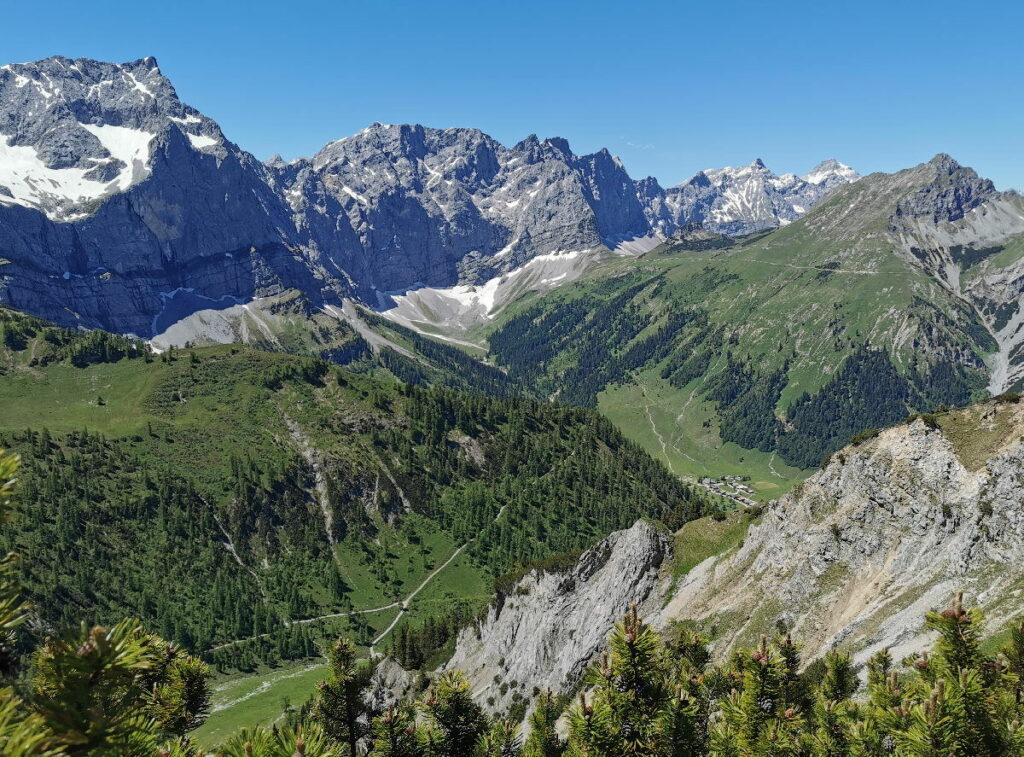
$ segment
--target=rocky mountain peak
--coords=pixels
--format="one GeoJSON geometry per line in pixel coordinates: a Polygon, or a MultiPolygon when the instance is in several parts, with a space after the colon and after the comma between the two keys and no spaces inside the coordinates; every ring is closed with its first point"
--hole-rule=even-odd
{"type": "Polygon", "coordinates": [[[710,231],[734,236],[747,234],[787,224],[800,217],[836,187],[860,178],[857,173],[836,161],[825,161],[807,177],[801,178],[792,173],[777,175],[768,168],[762,159],[758,158],[745,166],[703,170],[684,183],[665,191],[662,196],[649,202],[647,213],[654,226],[666,234],[689,222],[700,222],[710,231]]]}
{"type": "Polygon", "coordinates": [[[605,149],[577,156],[565,138],[529,136],[510,149],[477,129],[374,123],[352,136],[331,142],[310,159],[257,161],[226,140],[216,123],[182,102],[153,57],[119,64],[55,57],[32,63],[0,66],[0,213],[13,214],[5,256],[45,271],[26,274],[23,294],[4,299],[60,321],[149,335],[155,324],[164,324],[168,298],[177,298],[171,311],[186,316],[184,302],[216,301],[318,282],[308,294],[343,291],[377,305],[408,289],[483,285],[548,255],[572,254],[571,269],[537,279],[577,277],[604,246],[637,255],[685,224],[701,221],[712,232],[734,235],[774,227],[801,216],[823,191],[802,191],[794,177],[775,177],[760,160],[744,168],[702,172],[681,186],[665,191],[655,180],[633,183],[620,160],[605,149]],[[137,285],[141,270],[148,285],[113,307],[106,301],[118,288],[93,277],[122,270],[125,287],[137,285]],[[237,253],[255,248],[293,251],[270,267],[259,252],[257,261],[237,253]],[[41,212],[49,222],[70,228],[31,230],[38,219],[24,211],[41,212]],[[178,290],[197,289],[197,298],[171,294],[178,290]],[[196,257],[216,271],[196,272],[196,257]],[[187,275],[176,267],[191,260],[187,275]]]}
{"type": "Polygon", "coordinates": [[[901,174],[906,176],[910,191],[897,205],[890,222],[891,229],[898,231],[906,231],[915,228],[916,224],[923,221],[933,224],[958,221],[969,211],[999,194],[991,180],[980,177],[973,169],[963,166],[946,153],[940,153],[928,162],[901,174]]]}
{"type": "Polygon", "coordinates": [[[938,153],[927,163],[940,171],[950,174],[962,167],[960,163],[947,153],[938,153]]]}
{"type": "Polygon", "coordinates": [[[861,177],[858,172],[834,158],[824,160],[801,178],[806,182],[816,185],[837,185],[854,181],[861,177]]]}
{"type": "Polygon", "coordinates": [[[573,154],[567,139],[560,137],[552,137],[545,140],[545,143],[553,148],[559,153],[567,157],[573,154]]]}
{"type": "Polygon", "coordinates": [[[656,178],[652,176],[648,176],[635,182],[638,194],[642,200],[648,200],[656,197],[665,192],[656,178]]]}
{"type": "Polygon", "coordinates": [[[531,134],[515,145],[512,149],[518,152],[523,151],[527,151],[534,148],[541,143],[536,134],[531,134]]]}
{"type": "Polygon", "coordinates": [[[68,220],[80,217],[97,201],[125,191],[149,176],[151,151],[167,128],[176,128],[188,135],[195,149],[214,147],[224,142],[218,126],[181,102],[170,82],[163,76],[152,57],[116,65],[87,59],[54,57],[31,63],[0,66],[0,204],[16,204],[41,210],[54,220],[68,220]]]}

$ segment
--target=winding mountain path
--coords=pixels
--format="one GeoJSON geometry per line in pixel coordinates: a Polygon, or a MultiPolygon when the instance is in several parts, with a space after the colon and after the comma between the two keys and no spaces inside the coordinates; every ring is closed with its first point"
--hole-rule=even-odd
{"type": "MultiPolygon", "coordinates": [[[[477,538],[475,537],[460,545],[445,562],[433,571],[405,598],[379,607],[336,613],[332,613],[299,620],[286,620],[282,623],[286,628],[296,625],[307,624],[327,619],[346,617],[383,611],[399,607],[400,611],[388,627],[372,640],[370,647],[370,655],[375,656],[375,648],[396,626],[407,610],[410,603],[435,577],[458,557],[477,538]]],[[[268,637],[271,633],[266,633],[255,636],[228,641],[211,647],[210,652],[245,642],[268,637]]],[[[505,511],[507,506],[502,506],[494,518],[494,522],[498,521],[505,511]]]]}
{"type": "MultiPolygon", "coordinates": [[[[421,590],[427,586],[434,577],[446,567],[466,548],[474,541],[476,536],[463,544],[440,566],[431,573],[405,600],[401,602],[402,609],[388,627],[377,637],[371,642],[370,651],[371,656],[375,655],[375,648],[377,644],[387,636],[389,632],[393,630],[407,609],[409,603],[421,590]]],[[[501,518],[508,505],[503,505],[499,510],[493,521],[495,523],[501,518]]]]}
{"type": "Polygon", "coordinates": [[[392,631],[407,610],[409,604],[415,596],[431,582],[435,576],[452,562],[473,540],[473,538],[456,549],[450,557],[440,566],[436,569],[407,597],[399,603],[395,603],[401,605],[401,609],[392,622],[386,629],[371,642],[370,651],[371,656],[375,655],[374,647],[392,631]]]}

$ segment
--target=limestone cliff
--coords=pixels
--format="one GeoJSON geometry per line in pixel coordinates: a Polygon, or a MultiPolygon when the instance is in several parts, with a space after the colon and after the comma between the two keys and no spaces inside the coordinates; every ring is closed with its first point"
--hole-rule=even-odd
{"type": "Polygon", "coordinates": [[[455,653],[445,668],[462,670],[471,681],[475,698],[493,712],[505,711],[519,697],[532,698],[534,687],[558,692],[570,690],[578,684],[590,659],[604,647],[608,631],[634,601],[649,611],[661,604],[660,569],[670,554],[669,536],[646,521],[639,521],[629,529],[612,534],[582,555],[576,565],[564,572],[531,572],[518,582],[510,593],[493,604],[480,624],[463,630],[457,641],[455,653]]]}
{"type": "Polygon", "coordinates": [[[823,469],[767,509],[741,543],[699,563],[671,587],[669,565],[688,556],[674,553],[668,537],[644,521],[610,536],[565,573],[531,573],[474,628],[464,630],[448,666],[468,673],[478,700],[499,712],[537,688],[565,692],[575,688],[588,662],[604,647],[609,631],[632,600],[655,627],[664,628],[679,620],[693,621],[711,634],[717,657],[783,627],[804,645],[804,660],[812,660],[832,648],[848,649],[859,662],[885,646],[898,659],[931,643],[923,624],[925,612],[945,606],[955,590],[963,589],[969,602],[983,607],[993,634],[1024,609],[1024,402],[1003,397],[962,410],[917,419],[883,431],[834,455],[823,469]]]}
{"type": "Polygon", "coordinates": [[[1016,401],[992,401],[964,410],[903,424],[837,453],[823,469],[766,510],[762,524],[751,528],[743,545],[733,554],[705,561],[687,575],[657,620],[696,618],[718,630],[717,648],[722,652],[782,625],[804,643],[807,660],[834,647],[850,649],[860,661],[879,648],[890,647],[897,658],[927,644],[923,614],[947,603],[954,590],[963,588],[969,601],[985,609],[992,632],[1021,611],[1024,581],[1024,405],[1016,401]]]}

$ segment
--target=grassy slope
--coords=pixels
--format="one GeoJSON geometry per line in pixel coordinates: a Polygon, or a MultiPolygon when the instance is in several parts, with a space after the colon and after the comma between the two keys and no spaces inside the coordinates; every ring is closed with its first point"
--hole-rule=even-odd
{"type": "Polygon", "coordinates": [[[722,443],[718,433],[715,403],[702,399],[700,379],[678,390],[661,379],[654,370],[640,372],[635,383],[612,386],[599,396],[598,408],[622,429],[624,433],[665,464],[677,475],[692,478],[742,475],[751,476],[750,484],[764,500],[780,496],[806,477],[807,472],[787,465],[773,453],[745,449],[734,443],[722,443]]]}
{"type": "Polygon", "coordinates": [[[50,365],[44,370],[33,370],[5,376],[0,385],[0,399],[5,409],[0,421],[0,427],[11,429],[47,427],[55,431],[87,428],[114,435],[125,435],[145,428],[146,421],[158,420],[145,405],[145,401],[160,380],[161,374],[142,361],[122,361],[118,363],[95,365],[88,372],[65,364],[50,365]],[[105,404],[97,404],[101,398],[105,404]]]}
{"type": "Polygon", "coordinates": [[[723,520],[707,517],[692,521],[676,532],[674,539],[674,553],[673,576],[677,578],[683,576],[699,564],[710,557],[722,554],[738,546],[742,541],[754,519],[753,513],[741,510],[728,513],[723,520]]]}
{"type": "MultiPolygon", "coordinates": [[[[189,471],[193,479],[207,484],[212,495],[228,496],[224,489],[231,454],[270,460],[291,449],[285,416],[302,424],[311,442],[320,450],[355,464],[367,464],[364,434],[339,433],[331,425],[338,415],[354,423],[369,423],[376,415],[367,398],[384,385],[370,378],[349,374],[346,387],[298,388],[270,394],[256,382],[269,367],[295,362],[290,356],[258,353],[226,346],[196,349],[200,363],[193,367],[184,352],[173,362],[126,360],[81,369],[61,363],[11,372],[0,380],[1,432],[26,428],[47,429],[55,433],[85,429],[117,437],[134,436],[134,446],[146,457],[189,471]],[[184,400],[167,402],[168,394],[179,390],[184,400]],[[200,373],[198,384],[188,377],[200,373]]],[[[412,514],[407,521],[417,524],[424,554],[412,548],[401,529],[383,528],[376,540],[397,582],[397,594],[404,597],[459,546],[427,519],[412,514]]],[[[393,591],[382,586],[362,560],[356,543],[345,541],[336,548],[354,609],[372,608],[392,600],[393,591]]],[[[436,579],[442,586],[450,575],[455,592],[479,596],[488,585],[478,569],[457,560],[436,579]]]]}
{"type": "MultiPolygon", "coordinates": [[[[732,338],[702,377],[682,388],[672,387],[659,376],[662,363],[649,365],[600,393],[598,406],[628,435],[682,476],[749,474],[764,497],[780,494],[808,474],[767,454],[720,442],[716,404],[704,401],[709,380],[726,365],[722,353],[727,349],[765,375],[788,363],[787,381],[775,410],[780,418],[799,395],[819,390],[861,343],[886,348],[899,371],[905,371],[936,347],[959,349],[982,360],[993,346],[975,313],[897,247],[888,231],[889,213],[917,177],[870,177],[835,194],[800,222],[739,242],[727,249],[698,252],[667,244],[637,260],[618,260],[563,289],[508,307],[488,329],[492,332],[534,304],[546,308],[584,298],[601,301],[642,280],[665,281],[654,302],[641,295],[633,301],[649,312],[662,312],[668,303],[701,309],[732,338]]],[[[1022,254],[1024,239],[1017,239],[965,275],[1015,262],[1022,254]]],[[[566,367],[566,352],[549,363],[548,375],[555,376],[566,367]]],[[[973,368],[974,398],[984,395],[982,372],[973,368]]]]}
{"type": "MultiPolygon", "coordinates": [[[[294,360],[285,356],[259,355],[255,366],[250,363],[253,353],[228,347],[199,348],[199,368],[191,367],[184,353],[173,363],[128,360],[79,368],[60,363],[16,370],[0,379],[0,432],[43,427],[55,433],[85,429],[111,436],[136,436],[135,448],[147,456],[189,471],[217,495],[231,453],[268,458],[281,453],[280,443],[289,436],[282,420],[284,412],[310,424],[306,429],[318,447],[348,458],[358,457],[358,438],[326,432],[314,422],[323,419],[312,395],[267,397],[264,390],[250,382],[233,380],[184,389],[186,399],[164,410],[153,404],[154,395],[166,394],[168,388],[190,386],[185,375],[220,360],[236,363],[230,374],[239,379],[250,370],[267,370],[263,363],[294,360]]],[[[429,521],[414,514],[405,521],[417,523],[420,541],[414,550],[401,529],[381,528],[377,542],[396,584],[386,587],[373,575],[354,541],[344,541],[336,548],[342,574],[351,591],[348,596],[355,610],[380,606],[408,595],[455,551],[457,543],[429,521]]],[[[318,663],[305,662],[298,673],[292,664],[254,674],[236,674],[219,683],[215,701],[216,712],[199,733],[200,742],[207,746],[239,726],[270,722],[280,714],[282,696],[301,704],[324,671],[318,663]]],[[[412,602],[406,617],[414,621],[447,607],[455,598],[483,605],[490,599],[490,578],[466,556],[460,556],[443,570],[412,602]]],[[[365,396],[380,386],[370,378],[348,375],[349,387],[319,390],[331,396],[320,398],[326,407],[345,405],[353,422],[371,416],[365,396]]],[[[310,625],[318,637],[354,633],[346,618],[319,620],[310,625]]],[[[375,636],[395,619],[397,608],[360,615],[375,636]]],[[[325,597],[322,612],[343,611],[325,597]]]]}
{"type": "Polygon", "coordinates": [[[253,674],[238,674],[221,677],[214,682],[211,715],[203,725],[192,734],[199,747],[212,750],[225,738],[241,728],[257,725],[269,726],[281,717],[285,698],[297,708],[308,698],[318,682],[326,678],[327,668],[323,662],[303,662],[253,674]]]}

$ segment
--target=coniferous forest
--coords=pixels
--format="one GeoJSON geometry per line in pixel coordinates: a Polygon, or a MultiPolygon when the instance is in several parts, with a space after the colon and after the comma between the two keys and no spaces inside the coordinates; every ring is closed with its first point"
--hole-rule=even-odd
{"type": "MultiPolygon", "coordinates": [[[[26,354],[49,355],[41,365],[55,394],[82,380],[108,384],[83,403],[83,418],[95,418],[100,427],[71,423],[32,388],[20,401],[40,408],[26,416],[27,428],[10,422],[0,430],[0,445],[22,456],[17,519],[0,534],[0,549],[22,554],[21,580],[44,629],[75,628],[80,621],[112,624],[124,617],[138,617],[153,631],[225,671],[317,656],[332,625],[306,620],[350,613],[348,631],[363,645],[377,634],[360,611],[399,600],[461,544],[476,588],[459,614],[423,610],[417,624],[462,625],[483,605],[491,583],[526,564],[579,550],[646,515],[675,528],[715,507],[702,490],[682,483],[594,411],[532,400],[464,393],[360,375],[316,359],[276,355],[236,347],[172,351],[156,356],[126,340],[108,342],[95,331],[80,336],[12,316],[5,323],[22,349],[7,351],[16,388],[26,354]]],[[[429,633],[410,656],[425,659],[450,640],[429,633]]]]}
{"type": "Polygon", "coordinates": [[[501,324],[488,338],[492,357],[524,385],[538,386],[561,401],[587,407],[596,406],[599,394],[610,386],[640,380],[639,371],[650,369],[677,389],[699,380],[695,393],[716,403],[721,441],[776,454],[797,468],[812,469],[861,430],[889,425],[917,412],[931,412],[941,406],[958,407],[968,404],[978,391],[978,381],[962,365],[924,360],[900,370],[886,351],[852,339],[843,346],[849,353],[817,390],[801,392],[793,401],[783,401],[783,391],[792,379],[790,360],[784,356],[777,367],[765,368],[766,359],[739,353],[737,336],[713,325],[701,302],[732,279],[710,268],[686,281],[685,287],[674,286],[663,276],[643,277],[635,274],[605,293],[598,287],[579,298],[530,306],[501,324]]]}

